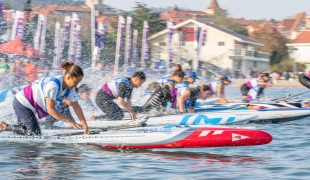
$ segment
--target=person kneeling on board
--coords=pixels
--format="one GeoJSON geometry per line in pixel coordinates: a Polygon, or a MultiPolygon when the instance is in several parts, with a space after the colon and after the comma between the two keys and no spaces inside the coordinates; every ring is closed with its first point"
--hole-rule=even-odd
{"type": "Polygon", "coordinates": [[[240,89],[241,90],[242,98],[243,99],[246,101],[249,91],[253,88],[259,85],[263,85],[267,83],[269,83],[270,79],[270,77],[269,73],[263,73],[257,78],[255,78],[242,85],[240,89]]]}
{"type": "Polygon", "coordinates": [[[228,103],[228,101],[225,97],[225,94],[224,87],[228,85],[232,82],[231,78],[227,76],[223,77],[218,81],[213,82],[209,84],[210,89],[212,93],[211,94],[212,97],[215,98],[222,98],[217,102],[220,103],[228,103]]]}
{"type": "Polygon", "coordinates": [[[201,99],[206,100],[209,96],[211,92],[211,90],[209,86],[207,85],[200,85],[202,86],[198,86],[195,88],[190,88],[181,95],[178,99],[178,103],[179,109],[181,113],[194,113],[194,105],[197,99],[201,99]]]}
{"type": "Polygon", "coordinates": [[[160,83],[156,82],[152,82],[154,83],[149,84],[147,88],[148,93],[151,93],[151,96],[147,102],[141,107],[137,106],[133,106],[133,111],[137,113],[146,113],[150,111],[155,108],[159,108],[163,109],[166,108],[167,103],[172,101],[170,100],[172,100],[170,92],[170,87],[167,85],[161,86],[160,83]]]}
{"type": "Polygon", "coordinates": [[[24,89],[17,94],[13,102],[13,106],[18,119],[18,125],[9,125],[4,122],[0,122],[0,131],[11,131],[17,134],[22,135],[41,135],[41,130],[37,119],[35,114],[36,112],[40,119],[50,115],[59,120],[63,121],[67,123],[76,129],[84,128],[84,134],[88,133],[88,127],[83,113],[81,108],[78,103],[78,96],[76,93],[75,88],[82,80],[84,75],[83,71],[79,66],[75,65],[71,62],[63,62],[61,65],[62,68],[66,70],[64,76],[46,77],[42,78],[25,87],[24,89]],[[70,101],[73,108],[79,119],[83,125],[73,122],[59,112],[58,106],[66,97],[70,101]]]}
{"type": "Polygon", "coordinates": [[[133,88],[137,88],[139,87],[145,82],[146,78],[144,72],[138,71],[130,78],[118,78],[110,82],[103,85],[102,89],[99,90],[96,96],[96,103],[99,108],[105,113],[105,117],[109,120],[122,120],[124,116],[124,112],[122,108],[124,108],[130,115],[133,121],[134,120],[136,119],[136,113],[133,111],[131,103],[131,95],[133,88]],[[117,99],[118,99],[119,106],[112,100],[117,99]],[[124,100],[127,99],[126,101],[124,100]]]}

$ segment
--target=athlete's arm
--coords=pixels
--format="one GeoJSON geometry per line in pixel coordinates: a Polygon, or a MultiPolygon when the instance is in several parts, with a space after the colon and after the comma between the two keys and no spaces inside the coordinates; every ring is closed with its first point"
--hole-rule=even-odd
{"type": "Polygon", "coordinates": [[[77,116],[82,124],[84,128],[84,134],[87,134],[88,132],[88,128],[87,121],[86,123],[85,117],[81,108],[78,102],[79,101],[74,101],[76,102],[71,102],[71,106],[72,106],[77,116]]]}
{"type": "Polygon", "coordinates": [[[191,98],[191,92],[188,90],[182,94],[178,99],[178,106],[181,113],[185,113],[185,101],[191,98]]]}
{"type": "MultiPolygon", "coordinates": [[[[123,99],[124,98],[118,97],[118,102],[120,106],[130,113],[131,116],[133,120],[136,119],[133,111],[132,110],[131,103],[127,104],[129,103],[127,102],[123,99]]],[[[129,100],[130,102],[130,99],[127,99],[127,101],[129,100]]]]}
{"type": "Polygon", "coordinates": [[[58,111],[55,107],[56,105],[56,101],[52,100],[54,99],[49,98],[45,98],[46,100],[47,111],[49,115],[50,115],[56,119],[57,119],[66,123],[67,123],[76,129],[82,128],[82,125],[80,124],[74,123],[76,122],[72,122],[58,111]]]}
{"type": "Polygon", "coordinates": [[[217,96],[218,98],[222,98],[223,94],[223,84],[222,83],[218,83],[217,88],[217,96]]]}

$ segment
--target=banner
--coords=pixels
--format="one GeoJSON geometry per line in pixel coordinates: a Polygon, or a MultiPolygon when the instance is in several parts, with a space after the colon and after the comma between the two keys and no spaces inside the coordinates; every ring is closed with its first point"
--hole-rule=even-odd
{"type": "Polygon", "coordinates": [[[197,69],[200,68],[201,68],[201,64],[200,59],[201,51],[203,44],[204,43],[206,39],[206,35],[207,31],[206,27],[202,27],[200,31],[199,36],[197,51],[197,67],[198,65],[197,69]]]}
{"type": "Polygon", "coordinates": [[[167,22],[168,34],[168,40],[167,38],[168,42],[167,44],[168,48],[168,58],[166,70],[168,74],[168,69],[171,68],[172,68],[173,58],[173,52],[172,43],[174,30],[173,28],[174,24],[171,22],[167,22]]]}
{"type": "Polygon", "coordinates": [[[95,7],[93,6],[89,7],[91,8],[91,48],[93,52],[94,49],[96,40],[95,35],[96,37],[96,14],[95,7]]]}
{"type": "Polygon", "coordinates": [[[128,16],[127,15],[126,29],[125,46],[125,51],[124,68],[124,72],[128,73],[128,67],[130,59],[131,43],[131,29],[132,21],[132,17],[128,16]]]}
{"type": "Polygon", "coordinates": [[[137,66],[138,58],[138,51],[137,44],[138,34],[138,30],[135,29],[133,35],[133,41],[132,45],[133,43],[132,47],[133,45],[132,50],[133,48],[132,53],[132,61],[129,62],[129,65],[131,65],[131,63],[135,65],[135,67],[137,66]]]}
{"type": "Polygon", "coordinates": [[[43,54],[45,53],[45,44],[46,32],[47,22],[47,18],[44,16],[42,16],[41,19],[42,23],[41,24],[42,26],[41,31],[40,35],[41,33],[40,41],[39,52],[43,54]]]}
{"type": "Polygon", "coordinates": [[[33,44],[34,42],[34,49],[37,51],[39,51],[40,41],[41,32],[43,27],[44,15],[40,14],[38,18],[37,27],[34,37],[33,42],[34,40],[33,44]]]}
{"type": "Polygon", "coordinates": [[[115,62],[114,71],[114,75],[118,75],[119,63],[119,61],[122,55],[123,46],[123,42],[122,38],[125,25],[125,18],[124,20],[123,16],[119,16],[118,27],[117,36],[116,47],[115,62]]]}
{"type": "Polygon", "coordinates": [[[149,53],[148,37],[149,33],[149,29],[148,22],[146,21],[144,21],[143,30],[142,44],[141,59],[142,67],[145,68],[146,68],[148,62],[149,56],[148,51],[149,53]]]}
{"type": "Polygon", "coordinates": [[[59,58],[60,40],[60,23],[58,22],[56,22],[55,29],[54,47],[54,52],[53,63],[54,67],[56,67],[58,63],[59,59],[57,58],[59,58]]]}
{"type": "Polygon", "coordinates": [[[2,32],[3,30],[4,25],[5,21],[4,23],[3,13],[2,8],[3,10],[3,2],[0,2],[0,35],[1,35],[4,33],[2,32]]]}
{"type": "Polygon", "coordinates": [[[14,21],[14,23],[12,31],[11,40],[13,40],[17,37],[18,38],[23,39],[24,33],[24,13],[20,11],[16,11],[14,21]]]}
{"type": "Polygon", "coordinates": [[[60,51],[59,54],[59,60],[62,60],[63,56],[63,53],[66,41],[69,33],[70,27],[71,17],[69,16],[65,16],[64,25],[63,30],[60,35],[61,42],[61,46],[59,47],[62,47],[58,50],[60,51]]]}
{"type": "Polygon", "coordinates": [[[75,13],[73,13],[71,22],[70,37],[69,46],[68,57],[68,61],[73,61],[75,56],[76,41],[77,33],[77,29],[79,20],[77,14],[75,13]]]}
{"type": "Polygon", "coordinates": [[[80,58],[81,60],[81,52],[82,48],[81,37],[81,27],[79,24],[76,29],[76,41],[75,54],[75,58],[74,63],[78,65],[81,65],[80,58]]]}

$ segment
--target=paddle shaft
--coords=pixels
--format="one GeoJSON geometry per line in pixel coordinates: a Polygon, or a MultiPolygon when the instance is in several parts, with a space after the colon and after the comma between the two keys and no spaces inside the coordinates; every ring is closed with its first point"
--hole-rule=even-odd
{"type": "Polygon", "coordinates": [[[306,91],[306,92],[301,93],[293,95],[294,96],[287,97],[283,97],[271,100],[271,101],[275,101],[284,100],[289,98],[296,97],[309,92],[310,91],[306,91]]]}

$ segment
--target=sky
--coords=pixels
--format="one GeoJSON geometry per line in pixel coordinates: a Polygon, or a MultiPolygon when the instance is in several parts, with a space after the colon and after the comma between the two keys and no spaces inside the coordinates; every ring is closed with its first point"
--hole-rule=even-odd
{"type": "MultiPolygon", "coordinates": [[[[277,20],[281,20],[285,18],[290,16],[294,16],[298,13],[303,11],[310,15],[310,0],[217,0],[220,7],[228,11],[229,15],[232,17],[242,17],[250,19],[259,19],[266,18],[268,19],[273,18],[277,20]]],[[[175,4],[179,7],[198,11],[204,9],[209,6],[211,0],[103,0],[104,3],[113,7],[127,11],[133,10],[134,5],[135,7],[135,2],[142,2],[148,5],[148,7],[161,7],[174,6],[175,4]]]]}

